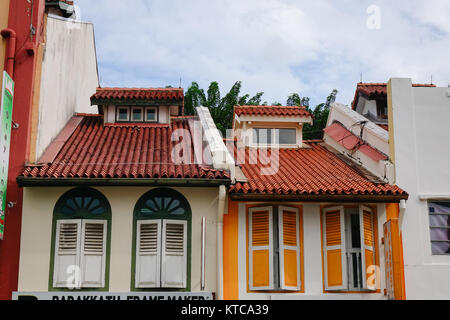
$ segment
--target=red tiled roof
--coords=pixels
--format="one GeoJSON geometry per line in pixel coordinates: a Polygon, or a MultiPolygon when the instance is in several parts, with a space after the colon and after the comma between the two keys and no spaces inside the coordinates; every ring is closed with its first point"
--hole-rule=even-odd
{"type": "MultiPolygon", "coordinates": [[[[406,192],[394,185],[373,182],[367,178],[355,168],[324,147],[321,143],[314,141],[304,141],[312,148],[290,149],[279,149],[278,160],[274,162],[278,165],[278,170],[273,174],[263,175],[261,169],[269,167],[270,163],[267,159],[272,153],[268,150],[268,156],[264,156],[264,152],[259,154],[256,148],[247,148],[243,150],[245,158],[245,163],[241,164],[241,168],[249,182],[238,182],[229,189],[229,193],[277,195],[286,195],[290,194],[299,195],[400,195],[407,196],[406,192]]],[[[235,147],[235,157],[237,151],[235,147]]]]}
{"type": "Polygon", "coordinates": [[[381,152],[372,147],[366,143],[357,136],[338,123],[334,123],[322,130],[327,134],[339,144],[348,150],[352,150],[357,149],[368,156],[375,161],[386,160],[387,156],[381,152]]]}
{"type": "Polygon", "coordinates": [[[307,117],[312,115],[307,111],[305,107],[301,106],[236,106],[234,111],[238,116],[243,115],[253,115],[276,116],[294,116],[307,117]]]}
{"type": "Polygon", "coordinates": [[[150,100],[184,100],[184,94],[182,88],[97,88],[96,92],[91,98],[91,100],[110,99],[127,99],[150,100]]]}
{"type": "MultiPolygon", "coordinates": [[[[188,122],[181,120],[172,121],[172,126],[143,126],[138,125],[132,126],[104,126],[102,117],[96,116],[84,116],[71,135],[63,145],[59,147],[59,151],[53,161],[40,166],[32,165],[26,165],[22,176],[32,178],[53,178],[57,179],[70,178],[185,178],[212,179],[229,179],[229,172],[222,170],[217,170],[205,165],[193,164],[179,164],[172,161],[172,149],[181,142],[171,140],[173,130],[180,128],[190,131],[188,122]]],[[[195,153],[191,150],[192,158],[195,153]]]]}
{"type": "MultiPolygon", "coordinates": [[[[357,87],[355,92],[355,96],[352,105],[352,109],[355,110],[356,108],[357,101],[360,93],[371,98],[372,98],[378,95],[387,95],[387,83],[357,83],[357,87]]],[[[435,85],[431,84],[412,84],[413,87],[435,87],[435,85]]]]}

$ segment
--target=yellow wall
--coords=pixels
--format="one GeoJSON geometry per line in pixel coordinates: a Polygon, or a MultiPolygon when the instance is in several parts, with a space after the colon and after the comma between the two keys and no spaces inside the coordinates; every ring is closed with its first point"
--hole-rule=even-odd
{"type": "MultiPolygon", "coordinates": [[[[8,24],[9,6],[9,0],[3,0],[1,1],[0,2],[0,30],[7,28],[8,24]]],[[[7,40],[3,39],[3,37],[0,37],[0,71],[4,71],[5,52],[6,48],[7,40]]],[[[2,76],[0,76],[0,89],[2,85],[2,76]]]]}

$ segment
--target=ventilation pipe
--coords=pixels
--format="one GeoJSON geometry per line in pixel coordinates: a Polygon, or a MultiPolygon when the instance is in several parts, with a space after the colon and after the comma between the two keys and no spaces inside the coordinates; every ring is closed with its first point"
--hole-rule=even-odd
{"type": "Polygon", "coordinates": [[[226,195],[226,188],[224,185],[220,185],[219,190],[218,204],[217,225],[217,285],[217,300],[223,300],[223,220],[225,203],[226,195]]]}
{"type": "Polygon", "coordinates": [[[16,39],[17,41],[16,33],[15,31],[9,28],[7,28],[2,30],[1,31],[0,33],[3,38],[8,39],[9,39],[9,42],[7,46],[6,54],[6,58],[5,69],[11,78],[13,78],[14,74],[14,65],[16,46],[16,39]]]}

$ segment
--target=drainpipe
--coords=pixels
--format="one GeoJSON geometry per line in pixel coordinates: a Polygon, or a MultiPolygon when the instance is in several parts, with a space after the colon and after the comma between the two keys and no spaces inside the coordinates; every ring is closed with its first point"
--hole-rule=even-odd
{"type": "Polygon", "coordinates": [[[16,36],[16,32],[9,28],[7,28],[2,30],[1,31],[0,33],[3,38],[9,38],[9,43],[6,52],[6,62],[5,69],[11,78],[13,78],[14,74],[14,62],[15,58],[16,42],[17,37],[16,36]]]}
{"type": "Polygon", "coordinates": [[[223,300],[223,222],[224,210],[226,195],[226,189],[224,185],[220,185],[219,188],[218,211],[217,218],[217,300],[223,300]]]}

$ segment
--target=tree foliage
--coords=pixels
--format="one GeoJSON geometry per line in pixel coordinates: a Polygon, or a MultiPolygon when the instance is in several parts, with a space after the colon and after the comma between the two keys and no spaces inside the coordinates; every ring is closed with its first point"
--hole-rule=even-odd
{"type": "MultiPolygon", "coordinates": [[[[227,94],[225,94],[222,98],[218,82],[211,82],[206,92],[200,88],[197,82],[192,82],[185,94],[184,108],[186,115],[194,115],[196,107],[203,106],[208,107],[218,129],[224,134],[226,129],[232,128],[233,110],[235,105],[267,105],[266,101],[262,102],[263,92],[259,92],[252,96],[248,94],[241,95],[241,81],[236,81],[227,94]]],[[[286,105],[291,106],[305,106],[309,112],[314,116],[313,125],[305,124],[303,132],[304,139],[321,139],[323,135],[322,131],[326,124],[329,112],[330,105],[335,101],[338,91],[334,89],[327,98],[325,102],[318,105],[312,110],[309,105],[310,97],[302,97],[297,93],[293,93],[286,99],[286,105]]],[[[270,105],[283,105],[278,102],[274,102],[270,105]]]]}

